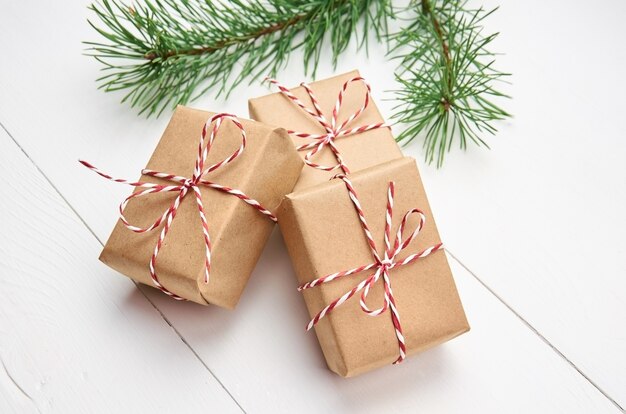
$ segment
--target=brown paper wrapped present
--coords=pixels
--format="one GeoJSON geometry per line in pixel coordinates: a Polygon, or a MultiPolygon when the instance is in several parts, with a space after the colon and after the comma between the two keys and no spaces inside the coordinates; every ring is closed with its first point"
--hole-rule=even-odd
{"type": "Polygon", "coordinates": [[[116,270],[139,282],[157,287],[176,299],[184,298],[201,304],[212,304],[231,309],[235,307],[274,225],[271,212],[276,209],[284,195],[292,190],[303,164],[285,130],[250,121],[219,115],[210,123],[213,113],[179,106],[173,116],[140,179],[145,184],[138,187],[123,210],[124,217],[133,226],[148,228],[159,216],[154,230],[134,233],[120,220],[115,227],[100,256],[100,260],[116,270]],[[207,158],[203,162],[198,146],[203,127],[206,131],[205,144],[207,158]],[[243,137],[240,127],[245,131],[245,148],[242,147],[243,137]],[[156,192],[152,183],[161,185],[156,192]],[[155,245],[160,248],[155,258],[155,245]],[[166,216],[175,207],[174,215],[166,216]],[[203,232],[206,221],[206,240],[203,232]],[[164,229],[169,230],[163,238],[164,229]]]}
{"type": "Polygon", "coordinates": [[[308,84],[309,91],[303,86],[288,90],[280,85],[280,92],[249,100],[249,114],[252,119],[287,129],[297,147],[311,145],[299,151],[303,159],[309,154],[311,164],[324,167],[336,167],[329,171],[307,165],[303,170],[294,190],[295,192],[319,183],[324,182],[342,170],[342,165],[350,169],[344,173],[352,173],[394,159],[401,158],[402,154],[389,128],[382,125],[384,121],[377,107],[369,95],[369,87],[361,77],[357,70],[348,73],[308,84]],[[341,92],[342,97],[337,116],[337,122],[332,126],[333,113],[341,92]],[[312,97],[318,101],[318,105],[313,104],[312,97]],[[322,142],[330,134],[332,139],[322,142]],[[329,128],[324,128],[323,123],[329,124],[329,128]],[[359,132],[360,127],[368,130],[359,132]],[[359,114],[365,103],[365,109],[359,114]],[[364,128],[368,126],[376,128],[364,128]]]}
{"type": "Polygon", "coordinates": [[[349,175],[348,183],[339,178],[288,195],[278,210],[279,224],[295,269],[312,320],[308,328],[314,327],[329,368],[343,377],[353,376],[383,365],[401,361],[404,356],[419,352],[453,338],[470,329],[462,306],[414,160],[410,158],[401,158],[349,175]],[[361,306],[360,300],[363,293],[366,310],[378,316],[368,315],[361,306]],[[354,202],[351,198],[349,182],[354,190],[354,202]],[[364,227],[372,234],[370,242],[364,227]],[[386,222],[389,230],[385,237],[386,222]]]}

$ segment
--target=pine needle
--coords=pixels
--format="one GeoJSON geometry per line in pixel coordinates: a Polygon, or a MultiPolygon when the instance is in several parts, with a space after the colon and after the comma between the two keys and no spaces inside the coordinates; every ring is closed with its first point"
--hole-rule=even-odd
{"type": "Polygon", "coordinates": [[[99,87],[107,91],[128,90],[123,100],[147,115],[159,114],[168,108],[189,102],[209,91],[219,94],[227,93],[246,79],[251,82],[262,76],[274,75],[287,64],[291,53],[297,49],[303,49],[305,70],[315,73],[322,51],[330,50],[334,64],[354,37],[360,38],[358,44],[362,46],[372,31],[379,40],[386,34],[386,23],[392,12],[389,0],[281,0],[259,1],[231,0],[227,2],[206,0],[145,0],[134,2],[134,6],[126,6],[122,0],[102,0],[89,6],[96,17],[88,22],[104,39],[98,42],[84,42],[90,47],[86,53],[103,63],[104,75],[98,79],[99,87]]]}
{"type": "Polygon", "coordinates": [[[484,136],[496,134],[495,122],[511,116],[497,105],[506,96],[495,87],[509,75],[494,69],[495,54],[487,49],[497,34],[483,35],[482,21],[494,11],[468,8],[466,0],[431,0],[413,1],[401,12],[404,24],[398,32],[389,34],[388,23],[397,16],[390,0],[137,0],[129,6],[122,0],[101,0],[89,7],[95,16],[88,22],[100,36],[100,41],[85,42],[89,47],[86,53],[102,63],[103,75],[97,80],[100,88],[106,91],[126,91],[123,101],[147,115],[158,115],[167,109],[190,102],[206,93],[227,94],[244,81],[252,82],[268,74],[273,76],[286,67],[293,51],[302,50],[304,70],[314,76],[322,55],[329,53],[334,65],[354,39],[358,48],[367,48],[368,37],[389,43],[391,57],[400,61],[395,76],[401,87],[395,94],[398,104],[393,118],[407,127],[397,138],[405,143],[422,138],[426,161],[441,166],[456,140],[462,150],[470,143],[487,147],[484,136]]]}
{"type": "Polygon", "coordinates": [[[497,131],[493,123],[511,116],[496,104],[495,99],[508,97],[494,87],[510,74],[497,71],[494,67],[495,55],[488,50],[489,45],[498,34],[483,35],[482,21],[494,11],[467,8],[467,1],[444,1],[422,0],[419,4],[411,3],[408,11],[412,16],[410,24],[391,36],[394,47],[393,54],[401,61],[395,76],[402,88],[395,91],[399,104],[396,108],[394,119],[409,126],[398,136],[397,140],[407,143],[422,136],[426,161],[431,164],[434,160],[439,168],[443,163],[445,154],[450,151],[456,139],[461,149],[466,149],[468,142],[481,146],[489,147],[481,135],[488,134],[493,135],[497,131]]]}

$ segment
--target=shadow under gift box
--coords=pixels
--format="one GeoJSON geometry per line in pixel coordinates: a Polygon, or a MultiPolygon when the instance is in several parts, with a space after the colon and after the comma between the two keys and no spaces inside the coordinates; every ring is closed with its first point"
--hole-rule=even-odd
{"type": "MultiPolygon", "coordinates": [[[[403,156],[389,128],[384,127],[365,132],[338,138],[334,142],[345,162],[352,173],[403,156]]],[[[314,134],[322,134],[326,132],[321,124],[281,93],[277,92],[266,96],[249,99],[248,104],[250,118],[268,124],[282,127],[289,130],[314,134]]],[[[309,84],[318,100],[325,118],[330,121],[333,109],[337,101],[338,94],[346,82],[361,76],[357,70],[309,84]]],[[[351,82],[346,89],[338,117],[339,124],[362,107],[367,90],[364,82],[351,82]]],[[[305,166],[293,191],[298,191],[319,183],[326,182],[341,170],[327,171],[305,166]]],[[[370,99],[369,104],[363,113],[350,123],[347,128],[385,122],[373,99],[370,99]]],[[[313,157],[315,163],[326,166],[337,165],[337,160],[332,152],[327,146],[313,157]]],[[[314,108],[310,98],[304,88],[300,86],[289,90],[309,108],[314,108]]],[[[292,134],[292,138],[296,146],[308,143],[311,139],[298,137],[292,134]]],[[[299,151],[300,156],[304,158],[308,150],[299,151]]]]}
{"type": "MultiPolygon", "coordinates": [[[[279,225],[296,272],[300,284],[337,272],[375,262],[344,181],[336,179],[287,196],[278,210],[279,225]]],[[[444,251],[440,250],[409,264],[389,270],[392,288],[404,334],[408,355],[422,351],[451,339],[470,330],[444,251]]],[[[359,292],[324,317],[314,328],[328,365],[331,370],[345,377],[353,376],[393,362],[399,357],[399,347],[389,309],[378,316],[370,316],[363,312],[359,303],[359,292]]],[[[349,176],[354,186],[378,250],[382,258],[388,184],[395,181],[395,191],[392,227],[392,243],[404,214],[415,207],[422,210],[426,217],[425,225],[410,245],[397,256],[399,260],[441,242],[414,159],[402,158],[360,171],[349,176]]],[[[375,269],[331,281],[303,291],[304,298],[311,317],[373,273],[375,269]]],[[[366,302],[371,309],[377,309],[383,304],[383,278],[373,286],[366,302]]],[[[411,215],[406,228],[406,238],[416,227],[419,220],[411,215]]]]}
{"type": "MultiPolygon", "coordinates": [[[[204,281],[205,247],[198,209],[193,191],[189,192],[180,205],[157,259],[155,268],[161,283],[170,291],[184,298],[204,305],[213,304],[230,309],[235,307],[274,225],[270,219],[235,196],[200,185],[200,189],[212,244],[210,281],[207,285],[204,281]]],[[[274,213],[284,195],[291,191],[300,173],[303,164],[285,130],[272,127],[253,121],[240,119],[247,134],[247,144],[242,154],[232,162],[204,176],[208,180],[240,190],[274,213]]],[[[191,178],[198,153],[198,143],[203,126],[214,113],[178,106],[146,168],[191,178]]],[[[139,282],[153,286],[148,265],[158,239],[162,226],[148,233],[135,233],[127,229],[119,219],[100,256],[100,260],[112,268],[139,282]]],[[[126,218],[136,226],[146,226],[162,215],[179,192],[152,194],[132,199],[124,210],[126,218]]],[[[241,131],[227,118],[222,124],[209,151],[206,166],[216,163],[232,154],[241,144],[241,131]]],[[[171,185],[175,183],[142,174],[140,181],[171,185]]]]}

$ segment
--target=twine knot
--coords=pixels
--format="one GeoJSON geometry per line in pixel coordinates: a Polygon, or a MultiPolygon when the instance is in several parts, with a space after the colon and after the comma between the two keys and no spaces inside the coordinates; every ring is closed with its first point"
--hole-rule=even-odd
{"type": "Polygon", "coordinates": [[[385,259],[378,262],[379,267],[383,269],[388,269],[394,265],[393,260],[389,258],[385,258],[385,259]]]}
{"type": "Polygon", "coordinates": [[[311,139],[313,141],[296,147],[298,151],[308,151],[303,159],[306,164],[314,168],[326,171],[332,171],[339,168],[345,174],[349,175],[350,171],[335,143],[335,139],[362,133],[371,130],[390,126],[383,122],[351,128],[347,127],[364,112],[368,106],[371,99],[371,86],[361,77],[356,77],[345,82],[339,93],[330,121],[326,117],[323,113],[320,104],[310,86],[304,82],[300,85],[306,90],[314,109],[308,107],[288,89],[274,79],[266,78],[266,80],[278,87],[281,93],[317,121],[323,127],[326,132],[322,134],[314,134],[289,130],[288,133],[298,137],[311,139]],[[349,116],[346,120],[339,124],[339,116],[347,87],[354,82],[362,82],[366,87],[366,91],[363,104],[358,110],[349,116]],[[312,158],[327,146],[331,149],[338,163],[329,167],[312,162],[312,158]]]}

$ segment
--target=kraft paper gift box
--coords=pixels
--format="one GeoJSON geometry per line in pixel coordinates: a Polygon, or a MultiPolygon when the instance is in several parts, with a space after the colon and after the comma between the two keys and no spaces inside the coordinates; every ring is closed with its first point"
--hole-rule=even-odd
{"type": "MultiPolygon", "coordinates": [[[[333,142],[351,173],[403,156],[389,128],[383,127],[360,133],[336,138],[333,142]]],[[[280,92],[248,100],[250,118],[261,122],[282,127],[290,131],[315,134],[325,134],[325,129],[317,120],[280,92]]],[[[338,116],[338,125],[357,112],[363,105],[367,90],[366,84],[361,81],[347,82],[361,76],[357,70],[345,74],[314,82],[309,85],[318,101],[326,120],[330,122],[340,91],[346,86],[338,116]]],[[[298,191],[316,184],[327,181],[341,170],[327,171],[305,166],[293,191],[298,191]]],[[[346,129],[385,122],[374,101],[370,98],[367,108],[360,115],[347,125],[346,129]]],[[[323,166],[332,166],[337,164],[337,158],[327,145],[312,157],[312,161],[323,166]]],[[[315,110],[311,99],[304,87],[300,86],[289,90],[308,108],[315,110]]],[[[296,147],[314,141],[292,133],[291,136],[296,147]]],[[[298,151],[303,158],[309,150],[298,151]]]]}
{"type": "MultiPolygon", "coordinates": [[[[231,309],[235,307],[275,223],[236,196],[199,185],[211,243],[211,261],[209,282],[205,284],[205,242],[195,194],[191,190],[182,200],[156,260],[155,269],[160,283],[172,294],[204,305],[212,304],[231,309]]],[[[240,119],[247,136],[245,149],[238,158],[205,175],[204,179],[240,190],[273,213],[284,195],[291,191],[299,175],[303,164],[285,130],[244,119],[240,119]]],[[[192,177],[198,152],[199,138],[204,125],[214,113],[178,106],[146,168],[184,177],[192,177]]],[[[133,233],[119,220],[100,255],[100,261],[136,281],[153,286],[149,264],[163,225],[152,231],[144,233],[133,233]]],[[[129,222],[137,226],[147,226],[165,212],[179,193],[165,192],[131,199],[123,212],[129,222]]],[[[241,132],[231,120],[224,118],[209,151],[205,167],[226,158],[239,148],[242,141],[241,132]]],[[[144,174],[139,180],[164,185],[176,185],[170,181],[144,174]]]]}
{"type": "MultiPolygon", "coordinates": [[[[339,178],[286,196],[278,211],[279,224],[300,285],[322,277],[372,263],[374,259],[345,183],[339,178]]],[[[389,269],[389,277],[408,356],[451,339],[470,330],[444,251],[437,250],[411,263],[389,269]]],[[[328,313],[314,327],[329,369],[344,377],[353,376],[396,361],[400,352],[390,308],[378,316],[369,316],[360,307],[360,291],[328,313]]],[[[360,171],[348,176],[354,187],[381,258],[383,258],[384,238],[389,182],[394,181],[393,213],[390,238],[392,245],[403,217],[407,211],[418,207],[425,214],[425,224],[414,240],[393,259],[399,262],[413,254],[437,245],[441,242],[414,159],[402,158],[360,171]]],[[[302,293],[312,319],[325,307],[351,290],[374,272],[375,268],[307,288],[302,293]]],[[[370,309],[377,309],[384,303],[383,292],[384,283],[382,276],[372,287],[366,302],[370,309]]],[[[418,214],[412,214],[407,221],[404,236],[405,241],[419,223],[418,214]]]]}

